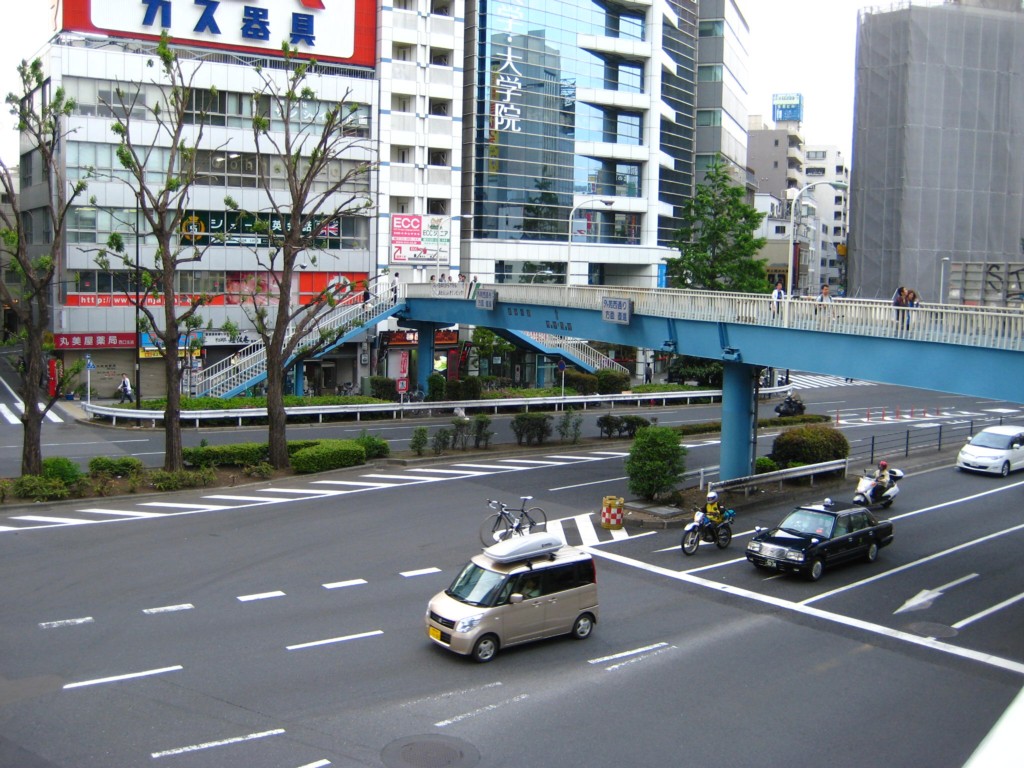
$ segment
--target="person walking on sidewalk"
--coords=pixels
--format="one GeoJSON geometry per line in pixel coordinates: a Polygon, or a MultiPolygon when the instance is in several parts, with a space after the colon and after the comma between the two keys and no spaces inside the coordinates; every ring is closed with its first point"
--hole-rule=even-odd
{"type": "Polygon", "coordinates": [[[123,403],[127,400],[129,402],[134,402],[132,387],[128,376],[125,372],[122,376],[122,380],[119,386],[120,399],[119,403],[123,403]]]}

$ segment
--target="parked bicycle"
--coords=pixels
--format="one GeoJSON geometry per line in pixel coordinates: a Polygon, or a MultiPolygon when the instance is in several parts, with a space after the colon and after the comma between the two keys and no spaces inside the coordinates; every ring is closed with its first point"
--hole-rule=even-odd
{"type": "Polygon", "coordinates": [[[503,502],[487,499],[488,506],[498,511],[487,516],[480,527],[480,540],[484,546],[489,546],[497,542],[503,541],[514,535],[519,535],[546,530],[547,515],[542,508],[536,507],[526,508],[526,503],[532,500],[533,496],[521,496],[520,508],[510,508],[503,502]]]}

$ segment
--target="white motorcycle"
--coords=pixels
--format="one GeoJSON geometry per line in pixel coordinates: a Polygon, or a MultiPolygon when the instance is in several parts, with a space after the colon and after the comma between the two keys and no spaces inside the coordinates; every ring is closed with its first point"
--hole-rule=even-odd
{"type": "Polygon", "coordinates": [[[870,469],[864,471],[863,475],[859,479],[852,503],[863,506],[870,506],[879,505],[883,508],[888,508],[893,502],[899,491],[897,480],[904,478],[903,470],[889,468],[890,481],[887,487],[881,488],[874,476],[874,471],[870,469]]]}

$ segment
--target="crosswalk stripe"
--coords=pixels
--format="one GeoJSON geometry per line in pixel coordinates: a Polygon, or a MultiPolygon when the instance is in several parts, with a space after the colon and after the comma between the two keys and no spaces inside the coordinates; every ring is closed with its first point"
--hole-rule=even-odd
{"type": "Polygon", "coordinates": [[[514,464],[523,464],[541,466],[561,466],[565,464],[563,462],[525,459],[508,458],[504,459],[499,459],[499,461],[514,464]]]}
{"type": "Polygon", "coordinates": [[[234,507],[221,505],[201,504],[174,503],[172,502],[141,502],[142,506],[162,507],[185,510],[202,510],[207,511],[228,510],[234,507]]]}
{"type": "Polygon", "coordinates": [[[20,418],[16,415],[4,404],[0,404],[0,415],[11,424],[20,424],[20,418]]]}
{"type": "Polygon", "coordinates": [[[599,538],[593,524],[592,515],[588,513],[587,514],[577,515],[572,518],[576,524],[584,546],[591,546],[599,543],[599,538]]]}
{"type": "Polygon", "coordinates": [[[221,495],[207,495],[202,498],[230,501],[255,502],[264,503],[286,501],[285,499],[275,499],[264,497],[233,495],[221,495]]]}
{"type": "Polygon", "coordinates": [[[165,513],[135,511],[118,510],[98,508],[89,508],[85,509],[77,509],[74,511],[82,513],[96,514],[137,518],[153,518],[164,517],[165,513]]]}
{"type": "MultiPolygon", "coordinates": [[[[52,422],[63,423],[63,419],[59,416],[51,409],[45,413],[45,418],[52,422]]],[[[18,399],[14,404],[17,409],[23,413],[24,413],[25,409],[24,403],[18,399]]],[[[43,410],[45,407],[45,403],[38,403],[39,410],[43,410]]],[[[20,418],[17,418],[17,422],[11,422],[14,423],[20,422],[20,418]]]]}
{"type": "Polygon", "coordinates": [[[395,483],[381,483],[371,482],[349,481],[319,480],[312,482],[316,483],[332,485],[351,486],[359,488],[386,488],[395,487],[395,483]]]}
{"type": "Polygon", "coordinates": [[[10,518],[14,520],[22,520],[30,522],[41,522],[57,524],[64,524],[73,525],[86,524],[90,521],[80,519],[44,516],[27,515],[25,516],[17,516],[10,518]]]}
{"type": "Polygon", "coordinates": [[[791,374],[789,378],[789,386],[796,388],[816,388],[846,386],[877,386],[874,382],[862,380],[847,381],[841,377],[830,375],[798,374],[791,374]]]}

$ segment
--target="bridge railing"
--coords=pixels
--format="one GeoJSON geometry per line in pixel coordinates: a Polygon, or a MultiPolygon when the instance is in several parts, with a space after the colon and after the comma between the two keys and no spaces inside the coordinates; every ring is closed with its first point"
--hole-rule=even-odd
{"type": "MultiPolygon", "coordinates": [[[[1024,311],[1012,308],[977,307],[926,303],[914,308],[898,309],[886,300],[838,298],[827,304],[818,303],[813,297],[798,297],[784,302],[774,302],[769,295],[665,289],[651,289],[610,286],[544,286],[528,284],[496,284],[483,287],[495,289],[500,302],[550,305],[600,311],[604,297],[632,300],[634,314],[687,320],[787,327],[793,329],[935,342],[1024,352],[1024,311]]],[[[436,298],[427,285],[407,285],[408,298],[436,298]]]]}

